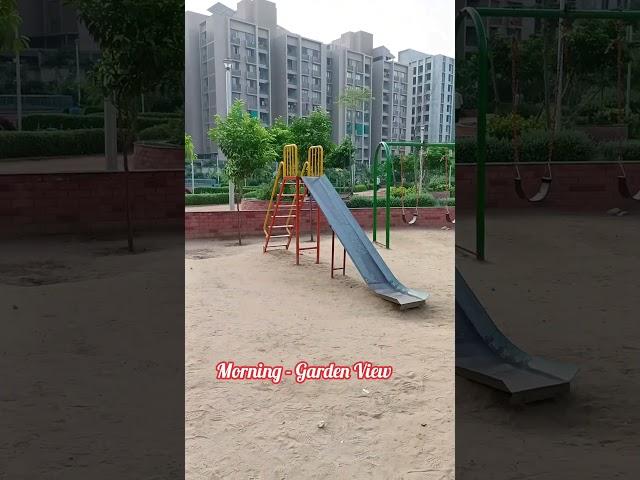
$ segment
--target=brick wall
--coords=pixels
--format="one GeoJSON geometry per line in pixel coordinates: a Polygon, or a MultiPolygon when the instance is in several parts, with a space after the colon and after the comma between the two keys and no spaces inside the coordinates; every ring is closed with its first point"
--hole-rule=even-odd
{"type": "MultiPolygon", "coordinates": [[[[228,211],[213,211],[205,212],[191,211],[185,213],[185,238],[235,238],[237,234],[237,219],[236,212],[228,211]]],[[[403,222],[400,208],[391,208],[391,222],[392,228],[440,228],[444,226],[453,227],[450,223],[446,222],[444,208],[419,208],[419,217],[414,226],[408,226],[403,222]]],[[[263,226],[265,215],[265,210],[246,210],[240,212],[241,218],[241,229],[244,235],[263,235],[263,226]]],[[[370,230],[373,224],[373,210],[368,208],[351,209],[354,216],[363,229],[370,230]]],[[[309,213],[306,209],[301,216],[302,228],[305,233],[309,230],[309,213]]],[[[378,228],[383,229],[385,225],[384,220],[384,209],[378,209],[378,228]]],[[[324,232],[330,231],[323,214],[321,217],[321,227],[324,232]]],[[[455,218],[455,209],[450,207],[451,215],[455,218]]]]}
{"type": "MultiPolygon", "coordinates": [[[[87,233],[123,229],[125,225],[125,178],[123,172],[101,172],[97,173],[32,174],[0,175],[0,235],[12,235],[26,233],[87,233]]],[[[131,172],[129,176],[133,223],[136,230],[154,228],[181,228],[184,220],[184,171],[163,171],[131,172]]]]}
{"type": "MultiPolygon", "coordinates": [[[[496,164],[486,166],[487,188],[487,206],[505,208],[550,208],[567,211],[600,211],[614,207],[629,209],[637,207],[638,202],[622,198],[618,192],[618,179],[619,169],[616,164],[593,163],[552,165],[553,182],[548,197],[542,202],[534,204],[521,199],[516,195],[514,185],[514,165],[496,164]]],[[[456,206],[461,209],[471,209],[475,204],[476,166],[458,164],[456,168],[456,206]]],[[[545,164],[527,164],[520,167],[524,190],[530,197],[539,187],[541,178],[545,172],[545,164]]],[[[631,189],[640,189],[640,163],[624,165],[631,189]]]]}
{"type": "Polygon", "coordinates": [[[135,142],[131,168],[133,170],[169,170],[167,169],[177,170],[184,169],[184,148],[165,145],[158,145],[135,142]]]}

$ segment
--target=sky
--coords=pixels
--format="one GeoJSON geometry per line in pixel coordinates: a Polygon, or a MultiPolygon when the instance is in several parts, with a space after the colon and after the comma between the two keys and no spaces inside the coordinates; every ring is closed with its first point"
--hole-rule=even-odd
{"type": "MultiPolygon", "coordinates": [[[[455,57],[455,2],[450,0],[273,0],[276,4],[279,25],[302,36],[328,43],[338,38],[342,32],[363,30],[373,34],[374,47],[384,45],[397,57],[398,51],[410,48],[429,54],[443,54],[451,57],[455,57]]],[[[207,14],[207,9],[218,1],[235,10],[238,0],[186,0],[185,6],[186,10],[207,14]]]]}

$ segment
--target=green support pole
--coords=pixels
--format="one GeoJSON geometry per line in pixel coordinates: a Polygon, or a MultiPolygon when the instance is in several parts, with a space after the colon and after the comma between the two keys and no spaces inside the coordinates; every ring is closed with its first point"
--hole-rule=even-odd
{"type": "Polygon", "coordinates": [[[393,158],[388,143],[384,143],[386,175],[386,199],[385,224],[386,248],[390,249],[390,234],[391,212],[390,208],[391,189],[391,185],[393,182],[393,158]]]}
{"type": "Polygon", "coordinates": [[[482,19],[477,10],[471,7],[466,7],[459,12],[456,18],[456,32],[460,28],[465,17],[470,17],[475,27],[478,47],[478,65],[479,69],[478,88],[477,147],[476,188],[476,259],[485,261],[485,214],[486,192],[486,118],[488,106],[488,49],[486,35],[482,19]]]}
{"type": "Polygon", "coordinates": [[[391,188],[393,181],[393,160],[391,147],[410,147],[414,148],[425,147],[445,147],[455,151],[455,143],[429,144],[425,142],[407,141],[391,141],[387,142],[383,141],[377,145],[373,158],[373,163],[372,174],[374,182],[373,203],[373,242],[377,242],[377,189],[378,161],[381,150],[385,156],[385,161],[386,191],[385,195],[386,199],[385,208],[385,247],[389,249],[390,245],[391,209],[391,188]]]}
{"type": "Polygon", "coordinates": [[[377,167],[378,157],[380,149],[380,145],[378,145],[374,153],[373,160],[373,167],[372,171],[373,181],[373,242],[375,243],[377,240],[377,202],[378,178],[377,167]]]}

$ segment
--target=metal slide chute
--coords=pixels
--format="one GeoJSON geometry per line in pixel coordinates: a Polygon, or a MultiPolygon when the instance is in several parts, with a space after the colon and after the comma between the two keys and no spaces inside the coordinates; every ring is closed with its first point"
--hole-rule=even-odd
{"type": "Polygon", "coordinates": [[[456,268],[455,280],[456,374],[510,394],[515,401],[535,401],[550,398],[569,391],[571,382],[578,370],[576,366],[531,355],[514,345],[497,327],[456,268]]]}
{"type": "Polygon", "coordinates": [[[302,180],[333,230],[346,250],[353,263],[368,286],[373,292],[386,300],[399,305],[402,310],[422,306],[428,297],[427,293],[409,288],[403,285],[393,274],[345,204],[326,176],[322,175],[318,177],[304,176],[302,180]]]}

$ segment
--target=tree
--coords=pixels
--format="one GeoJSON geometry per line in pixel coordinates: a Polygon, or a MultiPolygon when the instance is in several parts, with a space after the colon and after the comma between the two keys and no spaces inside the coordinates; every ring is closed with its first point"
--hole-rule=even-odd
{"type": "Polygon", "coordinates": [[[298,117],[291,124],[290,129],[292,140],[298,147],[301,162],[305,162],[306,158],[309,146],[322,145],[326,157],[332,152],[333,144],[331,139],[332,123],[328,113],[324,110],[316,109],[311,114],[306,117],[298,117]]]}
{"type": "Polygon", "coordinates": [[[26,37],[19,34],[19,30],[22,20],[18,12],[17,0],[3,0],[0,4],[0,52],[8,51],[15,55],[16,59],[16,89],[17,111],[17,121],[18,129],[21,129],[22,112],[21,101],[21,94],[20,67],[19,54],[27,46],[28,42],[26,37]]]}
{"type": "Polygon", "coordinates": [[[190,163],[191,167],[192,192],[195,193],[194,168],[194,162],[197,158],[194,148],[193,141],[191,135],[185,134],[184,141],[185,163],[190,163]]]}
{"type": "Polygon", "coordinates": [[[283,119],[279,117],[273,122],[271,127],[268,129],[271,136],[271,143],[275,151],[277,156],[282,156],[285,145],[294,143],[293,136],[289,128],[283,119]]]}
{"type": "MultiPolygon", "coordinates": [[[[225,167],[225,173],[232,182],[239,187],[256,171],[264,167],[267,162],[273,161],[277,158],[277,154],[273,147],[271,135],[258,119],[253,117],[245,110],[245,104],[238,99],[233,104],[226,118],[216,115],[214,120],[216,126],[209,130],[209,138],[217,144],[227,159],[225,167]]],[[[237,217],[238,239],[240,245],[242,244],[241,229],[240,204],[242,197],[242,188],[236,188],[235,195],[237,217]]]]}
{"type": "MultiPolygon", "coordinates": [[[[352,144],[356,144],[355,136],[356,132],[356,109],[360,108],[364,111],[364,104],[369,102],[374,99],[372,96],[371,91],[366,87],[348,86],[338,100],[338,103],[344,106],[347,111],[347,115],[351,114],[351,124],[352,144]]],[[[352,194],[355,181],[355,158],[351,166],[351,182],[352,194]]]]}
{"type": "Polygon", "coordinates": [[[325,165],[328,168],[348,169],[353,160],[355,152],[355,147],[349,137],[345,137],[340,145],[336,146],[326,158],[325,165]]]}
{"type": "Polygon", "coordinates": [[[118,122],[123,135],[123,156],[125,176],[125,196],[129,251],[134,251],[129,188],[128,151],[132,143],[137,119],[137,103],[141,95],[154,90],[162,85],[180,86],[184,80],[184,47],[183,30],[177,27],[184,22],[184,4],[173,0],[68,0],[76,8],[94,40],[98,43],[101,51],[101,58],[94,68],[93,74],[105,97],[110,99],[118,110],[118,122]]]}

